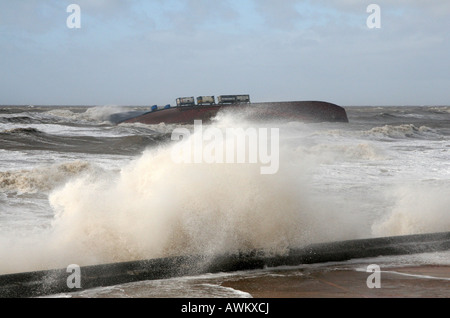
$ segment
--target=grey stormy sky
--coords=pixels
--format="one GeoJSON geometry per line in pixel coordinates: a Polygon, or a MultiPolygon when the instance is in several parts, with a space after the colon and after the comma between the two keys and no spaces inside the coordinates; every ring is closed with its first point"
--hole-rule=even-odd
{"type": "Polygon", "coordinates": [[[323,100],[342,105],[450,105],[450,0],[381,0],[377,1],[341,0],[127,0],[0,0],[0,104],[101,105],[145,105],[174,103],[177,97],[184,96],[235,94],[250,94],[253,101],[323,100]],[[370,14],[366,10],[371,2],[381,7],[381,29],[369,29],[366,22],[370,14]],[[81,8],[81,28],[68,29],[66,21],[70,14],[65,10],[72,2],[81,8]]]}

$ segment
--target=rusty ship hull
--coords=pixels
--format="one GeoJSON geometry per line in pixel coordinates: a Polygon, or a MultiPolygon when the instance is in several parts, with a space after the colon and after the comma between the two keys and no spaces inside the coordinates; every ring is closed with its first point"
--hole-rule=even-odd
{"type": "Polygon", "coordinates": [[[193,124],[195,120],[201,120],[204,122],[209,122],[215,118],[220,112],[235,114],[246,120],[259,121],[277,121],[275,120],[288,121],[317,122],[348,122],[347,114],[344,108],[331,103],[318,101],[294,101],[290,102],[277,102],[233,104],[192,106],[175,107],[152,111],[122,121],[119,123],[168,124],[193,124]]]}

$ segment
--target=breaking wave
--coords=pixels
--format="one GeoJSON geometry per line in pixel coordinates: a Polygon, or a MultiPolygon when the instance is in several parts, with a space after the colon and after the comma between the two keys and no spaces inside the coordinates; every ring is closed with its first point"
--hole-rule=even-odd
{"type": "Polygon", "coordinates": [[[80,175],[84,173],[93,173],[97,170],[90,164],[87,162],[78,161],[36,168],[29,170],[24,170],[0,172],[0,190],[5,191],[9,191],[23,193],[48,192],[67,182],[72,178],[80,175]]]}
{"type": "Polygon", "coordinates": [[[4,130],[2,133],[5,134],[19,134],[32,135],[40,134],[44,133],[35,128],[29,127],[27,128],[16,128],[4,130]]]}
{"type": "Polygon", "coordinates": [[[131,165],[124,168],[118,178],[100,180],[87,177],[72,181],[50,195],[50,202],[56,213],[54,225],[56,233],[60,235],[58,242],[70,242],[72,250],[77,250],[76,255],[88,255],[106,261],[119,261],[185,254],[212,254],[254,249],[263,249],[269,252],[282,253],[290,247],[318,240],[334,239],[349,232],[337,234],[341,228],[322,221],[334,217],[309,202],[305,178],[308,174],[301,165],[294,165],[275,176],[268,177],[260,174],[259,168],[246,165],[226,165],[222,164],[202,165],[177,165],[172,162],[170,151],[164,149],[156,152],[148,151],[131,165]]]}
{"type": "Polygon", "coordinates": [[[405,138],[422,138],[420,137],[429,138],[427,137],[437,136],[436,131],[433,129],[426,126],[422,126],[418,127],[412,124],[403,124],[401,125],[387,125],[373,128],[367,131],[363,131],[363,135],[374,137],[383,138],[387,137],[388,138],[396,139],[405,138]]]}
{"type": "Polygon", "coordinates": [[[5,244],[0,237],[0,258],[10,255],[8,263],[1,264],[0,271],[23,270],[41,268],[65,267],[69,263],[84,265],[193,254],[211,255],[259,249],[271,254],[283,254],[293,247],[319,242],[347,239],[368,235],[361,230],[364,220],[348,212],[344,198],[340,204],[343,208],[336,209],[335,202],[321,200],[314,196],[309,186],[316,162],[296,148],[283,146],[280,150],[280,159],[283,163],[276,175],[262,175],[258,164],[176,164],[171,157],[174,144],[146,150],[141,156],[122,168],[120,172],[91,173],[91,167],[85,164],[57,167],[64,172],[53,172],[52,180],[42,179],[43,171],[31,171],[12,176],[6,174],[6,184],[14,189],[23,188],[29,191],[37,188],[50,190],[49,201],[54,213],[51,231],[27,238],[31,241],[5,244]],[[76,172],[67,174],[65,168],[73,168],[76,172]],[[33,177],[38,172],[40,178],[33,177]]]}
{"type": "Polygon", "coordinates": [[[47,110],[47,114],[55,117],[59,117],[60,119],[69,120],[72,122],[78,122],[83,121],[96,123],[109,122],[111,115],[128,111],[131,107],[115,106],[110,106],[106,105],[104,106],[98,106],[86,108],[81,111],[78,110],[76,111],[69,109],[61,109],[61,108],[48,111],[47,110]]]}
{"type": "Polygon", "coordinates": [[[447,182],[443,182],[435,185],[422,185],[418,184],[399,187],[393,190],[394,204],[392,210],[374,224],[372,228],[374,235],[379,236],[406,235],[449,231],[450,227],[450,216],[449,212],[450,202],[450,188],[447,182]]]}
{"type": "Polygon", "coordinates": [[[430,107],[429,110],[430,111],[439,114],[449,114],[450,112],[450,106],[438,106],[434,107],[430,107]]]}

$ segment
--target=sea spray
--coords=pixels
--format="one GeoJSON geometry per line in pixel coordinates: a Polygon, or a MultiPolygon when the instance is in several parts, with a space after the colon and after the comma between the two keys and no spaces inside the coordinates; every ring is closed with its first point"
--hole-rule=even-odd
{"type": "Polygon", "coordinates": [[[393,187],[391,195],[394,201],[393,207],[382,217],[373,224],[373,234],[380,237],[387,236],[417,234],[439,232],[445,232],[450,230],[450,187],[447,181],[436,182],[435,180],[434,184],[426,183],[427,184],[417,183],[393,187]]]}
{"type": "Polygon", "coordinates": [[[2,258],[8,254],[8,262],[2,262],[0,270],[11,270],[63,267],[72,264],[84,265],[193,254],[212,255],[259,249],[271,254],[283,254],[290,248],[312,243],[353,238],[359,227],[357,218],[336,207],[335,202],[329,202],[327,197],[316,198],[310,187],[317,163],[314,156],[307,155],[299,148],[293,146],[288,135],[281,143],[279,172],[272,175],[262,175],[259,164],[244,163],[182,164],[174,162],[172,156],[174,144],[149,149],[118,172],[95,174],[83,174],[52,191],[48,198],[55,214],[51,229],[23,242],[16,242],[20,248],[5,248],[0,250],[2,258]]]}
{"type": "Polygon", "coordinates": [[[143,156],[127,167],[113,180],[94,180],[86,178],[70,182],[50,196],[50,201],[56,212],[54,228],[67,243],[74,243],[80,253],[93,255],[104,261],[115,261],[170,256],[182,254],[213,254],[259,248],[281,252],[290,246],[309,239],[311,233],[306,234],[310,228],[318,228],[314,221],[315,215],[308,215],[307,190],[301,177],[305,172],[294,173],[296,169],[303,170],[301,166],[289,168],[272,178],[262,177],[257,166],[225,164],[183,165],[172,163],[168,149],[146,152],[143,156]]]}

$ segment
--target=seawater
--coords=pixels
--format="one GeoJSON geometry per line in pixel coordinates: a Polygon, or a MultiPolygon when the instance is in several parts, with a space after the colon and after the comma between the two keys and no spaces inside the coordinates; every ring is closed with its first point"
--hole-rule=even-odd
{"type": "MultiPolygon", "coordinates": [[[[274,175],[262,175],[258,164],[177,164],[171,156],[174,145],[170,137],[177,125],[112,124],[109,120],[111,114],[131,110],[146,110],[142,107],[118,107],[110,106],[88,107],[1,106],[0,111],[0,274],[65,267],[69,264],[89,265],[188,254],[217,254],[258,248],[271,253],[284,253],[287,249],[314,243],[340,240],[450,231],[450,107],[346,107],[350,123],[329,123],[275,122],[262,124],[247,121],[229,114],[219,114],[211,125],[219,130],[231,127],[280,128],[280,170],[274,175]]],[[[230,291],[205,282],[200,294],[228,295],[230,291]]],[[[176,286],[186,286],[187,282],[179,278],[167,294],[184,293],[176,286]]]]}

